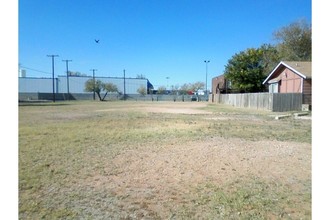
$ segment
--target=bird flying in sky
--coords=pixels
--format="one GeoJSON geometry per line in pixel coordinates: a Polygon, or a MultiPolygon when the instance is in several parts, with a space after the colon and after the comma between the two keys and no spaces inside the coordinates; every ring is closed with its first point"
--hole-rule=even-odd
{"type": "Polygon", "coordinates": [[[98,42],[100,41],[95,39],[95,42],[98,43],[100,43],[98,42]]]}

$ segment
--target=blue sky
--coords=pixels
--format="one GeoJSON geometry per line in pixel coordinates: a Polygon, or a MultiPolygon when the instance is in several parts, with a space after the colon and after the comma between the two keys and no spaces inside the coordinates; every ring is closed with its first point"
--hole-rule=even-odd
{"type": "Polygon", "coordinates": [[[155,87],[171,85],[179,85],[199,81],[206,82],[206,65],[203,60],[210,60],[208,67],[208,88],[210,88],[212,77],[222,74],[228,61],[234,54],[251,47],[258,47],[265,43],[274,43],[272,35],[274,31],[300,19],[305,19],[311,23],[311,0],[275,0],[271,1],[257,0],[233,0],[229,1],[215,0],[82,0],[19,0],[18,50],[18,61],[22,68],[27,70],[27,76],[46,77],[52,77],[51,59],[47,55],[54,54],[60,56],[55,59],[55,76],[66,74],[65,58],[73,61],[69,63],[69,70],[92,75],[91,69],[97,69],[96,76],[105,76],[122,77],[125,68],[127,77],[136,77],[138,73],[145,75],[155,87]],[[94,39],[100,39],[99,44],[95,43],[94,39]]]}

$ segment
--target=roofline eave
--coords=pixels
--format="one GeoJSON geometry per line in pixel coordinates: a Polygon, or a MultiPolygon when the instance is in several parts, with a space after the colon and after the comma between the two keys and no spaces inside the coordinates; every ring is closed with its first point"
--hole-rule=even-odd
{"type": "Polygon", "coordinates": [[[266,84],[268,80],[274,73],[279,67],[281,65],[285,66],[286,67],[294,72],[300,76],[305,79],[307,79],[307,76],[301,73],[292,67],[285,63],[286,62],[281,61],[273,70],[263,82],[262,84],[266,84]]]}

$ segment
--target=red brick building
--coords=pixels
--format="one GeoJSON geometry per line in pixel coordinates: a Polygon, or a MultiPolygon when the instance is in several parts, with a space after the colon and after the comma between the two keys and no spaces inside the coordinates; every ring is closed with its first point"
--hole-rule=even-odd
{"type": "Polygon", "coordinates": [[[222,75],[212,78],[212,94],[228,93],[229,91],[229,84],[228,80],[225,79],[224,75],[222,75]]]}

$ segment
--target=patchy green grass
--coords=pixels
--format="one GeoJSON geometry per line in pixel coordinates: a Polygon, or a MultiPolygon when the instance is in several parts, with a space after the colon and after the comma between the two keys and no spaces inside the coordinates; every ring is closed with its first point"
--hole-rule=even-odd
{"type": "MultiPolygon", "coordinates": [[[[108,217],[117,218],[118,205],[123,198],[116,196],[111,190],[104,188],[95,188],[85,184],[88,180],[96,175],[114,175],[119,169],[111,161],[121,152],[133,149],[144,149],[145,145],[161,148],[166,144],[171,143],[173,147],[195,140],[205,140],[212,137],[237,138],[248,140],[269,140],[311,143],[311,121],[289,119],[277,121],[270,117],[271,113],[246,110],[217,105],[210,105],[202,108],[213,113],[209,115],[198,115],[156,113],[143,111],[145,107],[158,104],[141,102],[66,102],[23,105],[19,107],[19,219],[91,219],[108,217]]],[[[180,219],[215,219],[219,218],[230,219],[245,219],[310,218],[310,199],[311,195],[310,182],[306,183],[305,193],[296,192],[292,194],[288,186],[282,185],[256,178],[236,181],[220,186],[213,183],[206,183],[191,189],[191,193],[184,198],[188,202],[181,206],[178,212],[168,213],[167,216],[180,219]]],[[[159,213],[154,212],[150,218],[159,219],[159,213]]],[[[129,218],[123,215],[119,218],[129,218]]]]}

